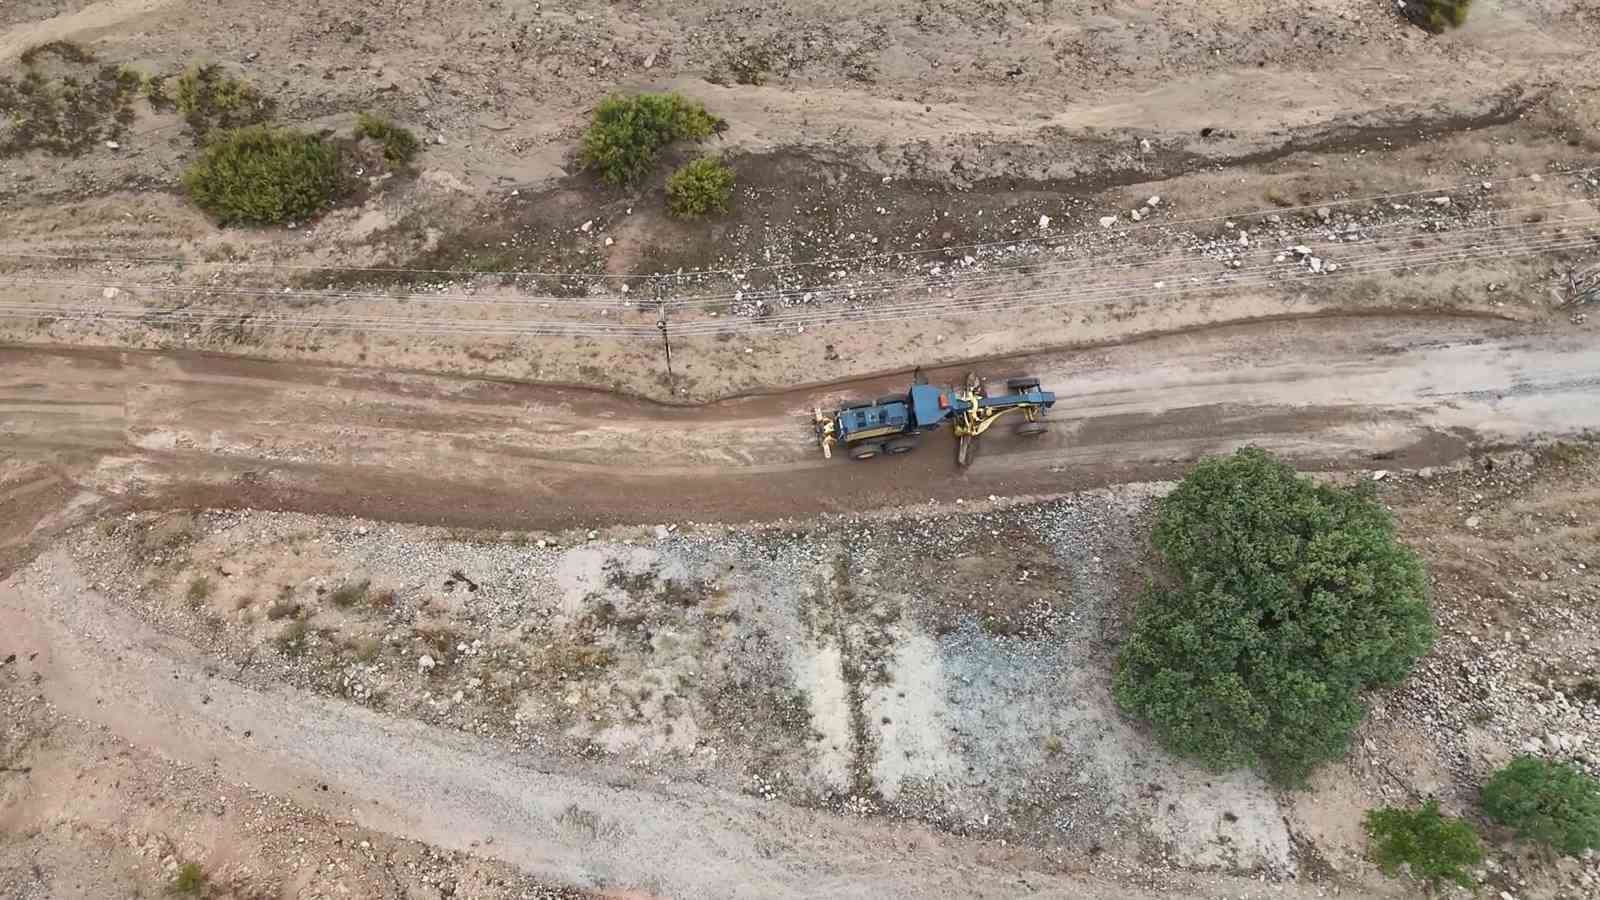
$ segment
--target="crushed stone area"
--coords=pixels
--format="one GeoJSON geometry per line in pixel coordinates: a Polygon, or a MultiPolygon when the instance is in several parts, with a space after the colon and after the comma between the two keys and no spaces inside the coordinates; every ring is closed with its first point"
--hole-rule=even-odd
{"type": "MultiPolygon", "coordinates": [[[[964,836],[1021,844],[1072,865],[1106,855],[1162,868],[1256,872],[1269,877],[1348,877],[1367,871],[1358,817],[1368,806],[1438,797],[1469,813],[1481,778],[1516,752],[1554,753],[1595,771],[1600,699],[1592,690],[1600,624],[1594,611],[1593,456],[1575,444],[1493,455],[1450,469],[1384,473],[1377,487],[1433,570],[1441,642],[1402,688],[1375,696],[1346,770],[1320,770],[1311,793],[1278,791],[1251,773],[1214,774],[1171,758],[1118,712],[1108,690],[1116,646],[1155,561],[1145,539],[1161,485],[1126,486],[1038,502],[984,502],[748,528],[667,524],[602,532],[476,533],[289,514],[223,511],[127,514],[79,531],[69,546],[97,587],[229,661],[244,680],[286,680],[384,711],[461,729],[553,761],[620,769],[641,781],[690,781],[844,814],[908,819],[964,836]]],[[[1507,842],[1483,871],[1488,881],[1593,884],[1593,862],[1547,870],[1507,842]]]]}

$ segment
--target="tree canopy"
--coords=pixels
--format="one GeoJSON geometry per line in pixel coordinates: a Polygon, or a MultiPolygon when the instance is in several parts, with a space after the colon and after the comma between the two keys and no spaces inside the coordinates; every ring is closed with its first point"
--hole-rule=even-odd
{"type": "Polygon", "coordinates": [[[1342,755],[1364,711],[1359,695],[1362,688],[1398,682],[1431,645],[1434,636],[1421,560],[1396,540],[1393,520],[1369,493],[1313,483],[1259,449],[1251,448],[1197,465],[1160,505],[1152,541],[1172,568],[1172,583],[1148,595],[1120,652],[1114,693],[1125,710],[1150,722],[1169,747],[1217,769],[1262,765],[1278,780],[1297,784],[1316,763],[1342,755]]]}

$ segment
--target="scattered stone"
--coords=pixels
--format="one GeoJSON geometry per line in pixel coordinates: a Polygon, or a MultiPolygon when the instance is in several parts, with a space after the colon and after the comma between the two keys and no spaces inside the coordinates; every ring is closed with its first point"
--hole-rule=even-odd
{"type": "Polygon", "coordinates": [[[1109,229],[1115,226],[1119,217],[1112,215],[1110,216],[1104,216],[1099,219],[1099,223],[1102,228],[1109,229]]]}
{"type": "Polygon", "coordinates": [[[418,658],[418,667],[419,673],[426,674],[432,670],[438,664],[430,655],[424,654],[418,658]]]}
{"type": "Polygon", "coordinates": [[[1051,221],[1051,217],[1047,215],[1040,215],[1038,226],[1041,231],[1049,228],[1051,221]]]}
{"type": "Polygon", "coordinates": [[[1468,528],[1477,528],[1481,521],[1479,516],[1474,515],[1467,518],[1465,523],[1468,528]]]}
{"type": "Polygon", "coordinates": [[[118,150],[122,147],[119,142],[112,140],[108,140],[104,142],[106,148],[114,151],[118,150]]]}
{"type": "Polygon", "coordinates": [[[1317,217],[1324,222],[1328,222],[1331,218],[1331,209],[1328,207],[1319,207],[1316,211],[1317,217]]]}
{"type": "Polygon", "coordinates": [[[592,220],[587,220],[580,226],[579,230],[584,233],[589,233],[592,229],[594,224],[592,220]]]}

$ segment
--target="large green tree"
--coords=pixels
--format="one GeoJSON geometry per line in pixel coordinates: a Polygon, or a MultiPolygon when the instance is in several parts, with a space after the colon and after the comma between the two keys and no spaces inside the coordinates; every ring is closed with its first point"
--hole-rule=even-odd
{"type": "Polygon", "coordinates": [[[1393,520],[1368,492],[1315,484],[1259,449],[1247,448],[1232,456],[1201,462],[1160,505],[1153,541],[1173,570],[1169,585],[1155,589],[1143,603],[1119,656],[1114,693],[1125,710],[1150,722],[1170,748],[1219,769],[1261,764],[1280,781],[1297,784],[1316,763],[1342,755],[1364,711],[1359,694],[1364,687],[1398,682],[1431,645],[1434,636],[1423,568],[1417,557],[1396,540],[1393,520]]]}

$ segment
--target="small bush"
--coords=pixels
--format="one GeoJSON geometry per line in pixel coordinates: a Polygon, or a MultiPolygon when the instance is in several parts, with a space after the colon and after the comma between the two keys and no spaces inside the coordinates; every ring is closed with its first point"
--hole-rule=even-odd
{"type": "Polygon", "coordinates": [[[696,217],[715,212],[725,212],[729,209],[735,178],[733,170],[716,157],[706,156],[687,163],[672,173],[665,182],[669,212],[678,217],[696,217]]]}
{"type": "Polygon", "coordinates": [[[1437,801],[1430,799],[1422,808],[1412,810],[1385,807],[1369,811],[1363,823],[1370,839],[1371,856],[1387,876],[1394,877],[1402,864],[1408,866],[1412,877],[1436,885],[1444,879],[1469,889],[1475,885],[1468,870],[1482,861],[1482,852],[1477,835],[1468,823],[1460,819],[1442,816],[1438,810],[1437,801]]]}
{"type": "Polygon", "coordinates": [[[1358,693],[1366,686],[1396,683],[1434,640],[1424,570],[1417,556],[1396,541],[1393,520],[1367,493],[1314,484],[1257,448],[1247,448],[1230,457],[1202,462],[1161,502],[1152,541],[1175,571],[1176,585],[1155,591],[1141,606],[1116,664],[1115,695],[1123,709],[1149,720],[1170,748],[1218,769],[1262,763],[1281,782],[1299,784],[1316,763],[1342,755],[1364,711],[1358,693]]]}
{"type": "Polygon", "coordinates": [[[279,650],[286,656],[294,657],[303,655],[306,651],[306,638],[309,632],[309,625],[303,620],[295,620],[286,625],[274,639],[279,650]]]}
{"type": "Polygon", "coordinates": [[[214,130],[233,129],[264,123],[270,119],[276,110],[276,103],[247,82],[226,75],[218,64],[207,64],[193,67],[183,73],[177,80],[173,102],[198,139],[203,139],[214,130]]]}
{"type": "Polygon", "coordinates": [[[334,590],[330,596],[330,600],[336,607],[347,608],[367,599],[370,582],[363,581],[351,583],[346,583],[334,590]]]}
{"type": "Polygon", "coordinates": [[[280,598],[271,603],[267,608],[266,615],[269,621],[276,621],[296,616],[300,613],[302,608],[300,604],[287,599],[280,598]]]}
{"type": "Polygon", "coordinates": [[[1600,847],[1600,781],[1565,763],[1524,756],[1518,758],[1494,774],[1482,791],[1482,807],[1490,819],[1514,829],[1519,837],[1540,841],[1567,855],[1578,856],[1588,849],[1600,847]]]}
{"type": "Polygon", "coordinates": [[[1465,23],[1471,4],[1471,0],[1405,0],[1401,7],[1403,14],[1413,23],[1435,34],[1444,32],[1447,28],[1459,27],[1465,23]]]}
{"type": "Polygon", "coordinates": [[[339,148],[317,136],[295,131],[258,126],[220,133],[208,142],[200,158],[184,173],[183,182],[194,202],[224,224],[271,224],[309,220],[349,192],[350,184],[342,169],[342,156],[339,148]]]}
{"type": "Polygon", "coordinates": [[[207,576],[198,576],[191,581],[187,591],[187,599],[192,606],[199,606],[210,596],[211,586],[207,576]]]}
{"type": "Polygon", "coordinates": [[[727,128],[725,121],[707,112],[699,101],[691,101],[676,93],[666,94],[644,94],[631,97],[612,95],[603,99],[595,109],[592,122],[584,136],[579,158],[581,167],[597,171],[608,183],[619,186],[634,183],[648,172],[662,148],[678,140],[702,140],[727,128]]]}
{"type": "Polygon", "coordinates": [[[382,144],[385,161],[392,167],[402,167],[412,162],[421,149],[421,143],[411,131],[386,119],[363,112],[359,114],[355,134],[358,139],[369,138],[382,144]]]}
{"type": "Polygon", "coordinates": [[[198,863],[190,862],[180,866],[173,880],[168,887],[168,892],[176,894],[198,894],[205,886],[208,879],[202,867],[198,863]]]}

